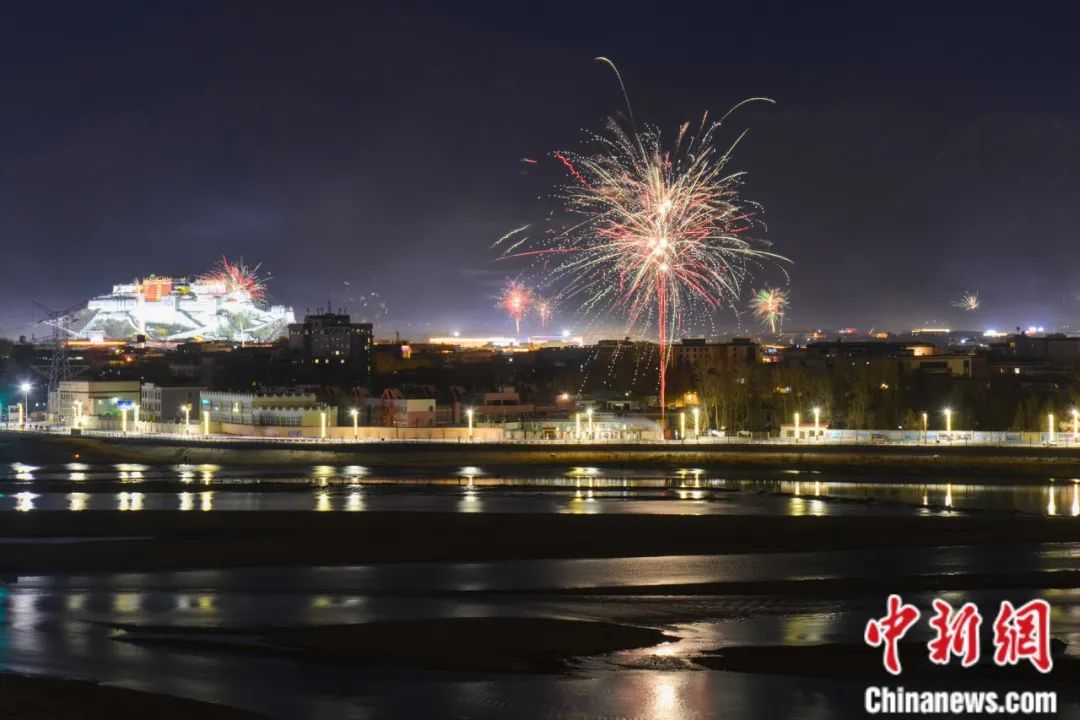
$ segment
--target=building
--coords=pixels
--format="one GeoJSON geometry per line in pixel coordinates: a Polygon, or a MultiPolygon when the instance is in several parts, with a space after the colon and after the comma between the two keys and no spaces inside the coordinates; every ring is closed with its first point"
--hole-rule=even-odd
{"type": "Polygon", "coordinates": [[[369,323],[352,323],[349,314],[328,311],[324,313],[306,315],[303,322],[289,325],[288,342],[290,350],[299,354],[301,361],[306,365],[330,367],[347,367],[351,374],[360,373],[364,379],[371,375],[372,365],[373,325],[369,323]]]}
{"type": "Polygon", "coordinates": [[[163,386],[152,383],[145,383],[141,386],[140,419],[147,422],[170,423],[182,421],[189,419],[193,421],[199,417],[199,411],[201,395],[205,388],[185,386],[163,386]],[[186,414],[184,410],[185,406],[189,409],[186,414]]]}
{"type": "MultiPolygon", "coordinates": [[[[200,392],[201,411],[210,415],[203,421],[214,424],[255,427],[268,426],[299,428],[316,428],[337,426],[337,409],[318,401],[313,393],[286,392],[262,394],[219,392],[200,392]]],[[[222,431],[228,433],[229,429],[223,426],[222,431]]]]}
{"type": "Polygon", "coordinates": [[[437,391],[432,386],[414,386],[416,387],[386,388],[379,397],[365,399],[360,408],[360,422],[365,425],[387,427],[408,428],[436,427],[442,425],[458,424],[459,403],[440,403],[437,391]]]}
{"type": "Polygon", "coordinates": [[[699,366],[735,371],[751,367],[761,362],[761,346],[747,338],[733,338],[729,343],[709,343],[703,338],[686,338],[672,346],[673,364],[690,367],[699,366]]]}
{"type": "MultiPolygon", "coordinates": [[[[75,337],[94,341],[142,338],[174,342],[196,339],[216,339],[237,342],[257,342],[273,340],[283,335],[288,324],[295,321],[292,308],[283,306],[262,306],[261,285],[256,278],[235,274],[211,273],[195,279],[151,276],[128,283],[114,285],[110,293],[92,298],[85,308],[74,313],[67,321],[75,337]]],[[[235,270],[243,267],[228,266],[235,270]]]]}
{"type": "Polygon", "coordinates": [[[141,402],[140,382],[134,380],[128,381],[67,380],[59,383],[55,399],[55,407],[50,408],[50,416],[62,423],[68,422],[77,415],[96,417],[116,417],[124,408],[132,408],[141,402]]]}

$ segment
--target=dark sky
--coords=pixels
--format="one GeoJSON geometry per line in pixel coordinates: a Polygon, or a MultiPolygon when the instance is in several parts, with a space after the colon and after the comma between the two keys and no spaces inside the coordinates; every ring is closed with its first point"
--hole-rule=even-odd
{"type": "MultiPolygon", "coordinates": [[[[617,84],[593,56],[606,55],[619,63],[639,117],[669,126],[707,110],[721,112],[748,95],[767,95],[778,102],[742,110],[730,130],[751,129],[734,162],[751,174],[743,194],[765,205],[769,241],[792,260],[790,327],[905,327],[934,321],[977,328],[1036,324],[1080,326],[1080,60],[1076,48],[1077,17],[1065,3],[1009,3],[1007,12],[991,3],[641,3],[621,3],[226,2],[20,3],[0,15],[0,230],[4,271],[0,291],[0,334],[19,333],[37,314],[31,300],[66,307],[142,274],[196,274],[226,254],[264,263],[274,299],[303,310],[328,301],[357,310],[359,296],[377,292],[390,313],[376,330],[420,337],[436,331],[507,332],[510,324],[493,306],[498,287],[522,268],[495,262],[491,243],[514,226],[542,220],[550,208],[550,150],[581,147],[585,131],[622,107],[617,84]],[[949,305],[965,291],[979,291],[984,309],[967,315],[949,305]],[[531,169],[521,157],[549,158],[531,169]]],[[[564,311],[557,326],[581,325],[564,311]]],[[[730,311],[717,325],[735,328],[730,311]]]]}

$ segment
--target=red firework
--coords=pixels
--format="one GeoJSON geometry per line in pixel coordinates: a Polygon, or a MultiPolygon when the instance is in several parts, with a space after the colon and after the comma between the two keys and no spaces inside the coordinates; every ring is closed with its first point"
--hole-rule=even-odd
{"type": "Polygon", "coordinates": [[[201,282],[210,283],[218,283],[224,286],[226,294],[230,296],[244,296],[252,301],[260,301],[265,299],[266,293],[266,282],[270,279],[269,275],[259,275],[260,264],[253,267],[247,267],[242,258],[237,262],[232,264],[224,255],[219,264],[210,271],[198,278],[201,282]]]}
{"type": "Polygon", "coordinates": [[[534,299],[533,292],[521,283],[517,281],[508,281],[500,296],[499,305],[515,322],[516,334],[520,336],[520,328],[521,320],[530,309],[534,299]]]}

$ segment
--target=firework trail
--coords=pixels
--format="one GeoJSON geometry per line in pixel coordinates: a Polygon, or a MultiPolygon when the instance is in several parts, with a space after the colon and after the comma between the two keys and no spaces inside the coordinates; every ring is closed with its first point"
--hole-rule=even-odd
{"type": "Polygon", "coordinates": [[[965,292],[959,300],[953,303],[953,306],[969,311],[974,311],[980,308],[980,300],[977,292],[965,292]]]}
{"type": "Polygon", "coordinates": [[[546,300],[536,298],[534,302],[537,315],[542,329],[546,329],[551,316],[552,310],[551,303],[546,300]]]}
{"type": "Polygon", "coordinates": [[[516,335],[520,336],[520,328],[521,320],[530,309],[534,298],[532,291],[521,283],[517,281],[507,281],[499,299],[499,306],[515,321],[516,335]]]}
{"type": "Polygon", "coordinates": [[[200,281],[211,283],[221,283],[225,288],[226,294],[230,296],[236,296],[256,302],[264,300],[266,296],[266,283],[271,279],[269,275],[259,275],[260,264],[253,267],[248,267],[241,258],[237,263],[231,263],[224,255],[219,263],[206,274],[199,277],[200,281]]]}
{"type": "Polygon", "coordinates": [[[770,327],[770,331],[776,333],[777,324],[782,324],[789,302],[788,294],[783,289],[769,288],[755,292],[750,302],[751,309],[755,317],[770,327]]]}
{"type": "MultiPolygon", "coordinates": [[[[659,391],[663,416],[671,341],[682,327],[691,322],[711,322],[714,311],[722,305],[733,307],[751,267],[765,260],[787,260],[747,236],[756,224],[759,207],[739,197],[744,173],[730,170],[731,154],[745,132],[730,147],[718,150],[714,137],[722,121],[711,121],[706,113],[698,124],[684,124],[670,138],[651,125],[639,130],[628,99],[626,119],[609,118],[604,132],[591,135],[592,153],[555,152],[552,156],[565,166],[571,181],[556,192],[575,221],[518,249],[504,251],[502,258],[530,258],[562,301],[571,300],[585,313],[617,312],[626,316],[629,331],[656,328],[660,356],[659,391]]],[[[621,77],[611,60],[596,58],[613,69],[626,98],[621,77]]],[[[752,98],[732,107],[759,100],[772,103],[767,98],[752,98]]]]}

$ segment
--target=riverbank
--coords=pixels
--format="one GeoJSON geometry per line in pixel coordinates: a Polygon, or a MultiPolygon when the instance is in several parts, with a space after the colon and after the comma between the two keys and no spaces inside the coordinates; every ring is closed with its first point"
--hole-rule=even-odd
{"type": "Polygon", "coordinates": [[[486,561],[537,558],[592,558],[939,546],[1063,542],[1080,542],[1080,524],[1074,518],[990,515],[786,517],[782,516],[586,515],[515,513],[372,512],[331,514],[307,512],[207,513],[87,511],[79,513],[57,512],[11,513],[0,527],[0,573],[17,574],[68,572],[125,572],[234,567],[331,566],[410,561],[486,561]]]}
{"type": "Polygon", "coordinates": [[[157,694],[106,686],[91,682],[0,673],[0,716],[7,720],[114,720],[188,720],[195,717],[205,720],[257,720],[266,716],[248,711],[216,704],[157,694]]]}
{"type": "Polygon", "coordinates": [[[328,662],[352,666],[404,668],[461,672],[506,673],[555,673],[565,671],[572,659],[655,645],[673,639],[659,630],[602,622],[540,618],[482,617],[430,619],[343,625],[247,628],[152,626],[122,626],[115,640],[196,652],[269,655],[303,661],[328,662]]]}
{"type": "Polygon", "coordinates": [[[407,466],[412,468],[458,470],[465,465],[490,469],[515,469],[553,465],[629,467],[791,468],[837,472],[883,472],[907,476],[930,472],[955,476],[1050,477],[1080,477],[1080,448],[1031,446],[774,444],[770,443],[680,443],[624,444],[367,442],[363,443],[269,442],[250,439],[201,440],[171,437],[114,437],[57,435],[0,431],[0,462],[46,464],[71,462],[104,463],[133,462],[147,464],[226,464],[236,466],[264,466],[359,465],[374,469],[407,466]]]}

